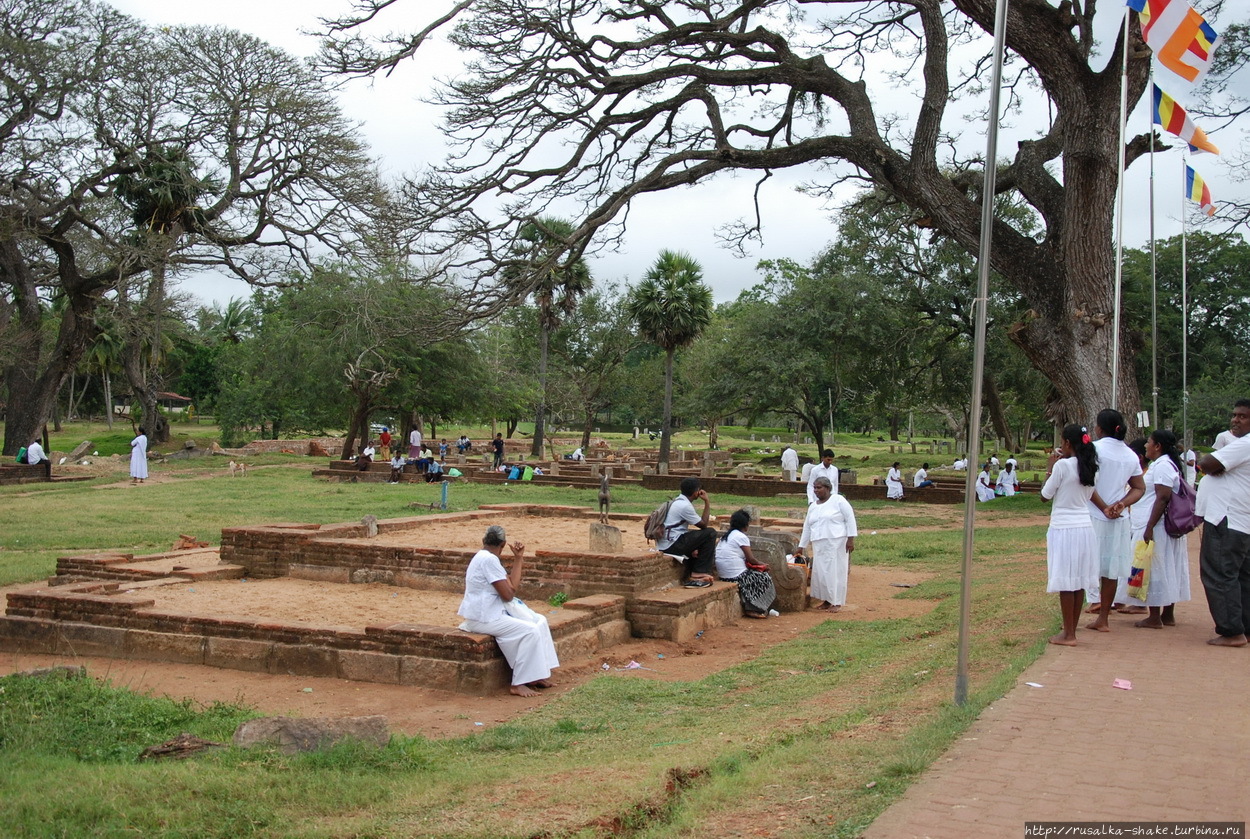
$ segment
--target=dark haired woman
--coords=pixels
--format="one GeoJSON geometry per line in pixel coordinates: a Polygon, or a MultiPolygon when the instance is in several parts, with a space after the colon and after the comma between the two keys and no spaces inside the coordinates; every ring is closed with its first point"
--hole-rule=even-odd
{"type": "Polygon", "coordinates": [[[1050,456],[1046,481],[1041,491],[1042,498],[1053,501],[1050,525],[1047,534],[1048,592],[1058,592],[1060,601],[1063,630],[1049,639],[1052,644],[1073,646],[1077,644],[1076,631],[1084,598],[1084,590],[1094,585],[1098,577],[1098,544],[1087,506],[1091,498],[1101,506],[1095,487],[1097,471],[1097,454],[1085,427],[1073,424],[1063,428],[1061,447],[1050,456]]]}
{"type": "Polygon", "coordinates": [[[899,462],[894,462],[888,472],[885,480],[885,484],[887,489],[887,499],[892,500],[902,500],[904,492],[899,462]]]}
{"type": "Polygon", "coordinates": [[[1163,523],[1164,514],[1173,493],[1179,491],[1183,473],[1183,463],[1178,452],[1176,435],[1169,430],[1157,429],[1146,440],[1146,457],[1150,462],[1145,481],[1146,491],[1139,504],[1149,515],[1142,537],[1142,541],[1154,543],[1147,594],[1145,604],[1149,609],[1149,616],[1135,623],[1136,627],[1155,628],[1175,625],[1174,603],[1190,600],[1187,543],[1186,536],[1172,537],[1166,533],[1163,523]]]}
{"type": "Polygon", "coordinates": [[[547,620],[513,599],[523,573],[524,545],[518,542],[511,544],[513,559],[510,573],[505,573],[500,558],[507,540],[503,527],[494,524],[488,528],[482,540],[483,547],[471,559],[466,571],[465,593],[458,612],[466,620],[459,626],[462,630],[494,636],[512,670],[511,694],[527,697],[536,695],[533,688],[550,688],[549,676],[559,663],[547,620]]]}
{"type": "Polygon", "coordinates": [[[741,509],[731,515],[728,533],[716,543],[715,560],[718,577],[724,581],[737,583],[739,596],[744,613],[748,618],[765,619],[776,598],[776,590],[766,565],[757,562],[752,554],[749,538],[745,532],[750,523],[750,513],[741,509]]]}
{"type": "Polygon", "coordinates": [[[816,503],[809,505],[798,548],[805,549],[810,546],[812,550],[810,590],[811,597],[822,601],[817,610],[838,612],[846,600],[850,558],[855,548],[857,525],[853,510],[845,498],[833,490],[832,482],[825,475],[814,478],[811,485],[816,497],[816,503]]]}
{"type": "Polygon", "coordinates": [[[1095,487],[1102,503],[1089,503],[1088,509],[1098,542],[1100,585],[1086,594],[1088,601],[1098,604],[1098,616],[1086,627],[1096,631],[1109,632],[1108,617],[1112,608],[1118,583],[1128,578],[1132,565],[1132,528],[1130,519],[1123,511],[1139,501],[1145,489],[1139,459],[1124,441],[1126,430],[1124,417],[1118,410],[1107,408],[1098,413],[1094,429],[1094,445],[1097,455],[1098,472],[1095,487]]]}

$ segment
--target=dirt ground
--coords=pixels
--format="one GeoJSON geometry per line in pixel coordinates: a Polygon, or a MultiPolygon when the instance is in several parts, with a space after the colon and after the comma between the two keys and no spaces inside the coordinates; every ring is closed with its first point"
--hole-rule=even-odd
{"type": "MultiPolygon", "coordinates": [[[[638,638],[579,660],[564,661],[553,677],[556,687],[531,700],[502,694],[476,698],[429,688],[395,686],[325,678],[250,673],[204,666],[90,657],[80,658],[0,652],[0,674],[53,665],[84,664],[91,675],[134,690],[201,703],[232,702],[255,707],[264,713],[318,716],[386,715],[392,731],[436,737],[465,735],[479,727],[499,724],[593,678],[684,680],[698,679],[754,657],[767,648],[790,639],[823,621],[872,620],[917,615],[933,607],[929,601],[894,599],[903,585],[921,583],[926,575],[897,568],[852,566],[846,607],[838,614],[805,611],[763,621],[747,620],[708,630],[691,644],[638,638]],[[632,660],[642,667],[623,670],[632,660]]],[[[372,584],[334,586],[328,597],[326,585],[287,579],[260,582],[224,581],[147,589],[161,609],[295,620],[321,625],[351,626],[398,621],[456,625],[459,596],[372,584]]]]}

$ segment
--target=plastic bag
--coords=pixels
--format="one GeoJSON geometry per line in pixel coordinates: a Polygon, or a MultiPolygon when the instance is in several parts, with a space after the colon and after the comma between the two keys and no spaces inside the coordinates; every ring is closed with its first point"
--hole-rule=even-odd
{"type": "Polygon", "coordinates": [[[1129,579],[1127,592],[1129,596],[1142,601],[1147,599],[1154,545],[1153,541],[1148,543],[1140,540],[1135,544],[1133,561],[1129,579]]]}
{"type": "Polygon", "coordinates": [[[535,624],[540,622],[541,618],[519,598],[514,597],[512,600],[504,602],[504,608],[506,613],[511,617],[535,624]]]}

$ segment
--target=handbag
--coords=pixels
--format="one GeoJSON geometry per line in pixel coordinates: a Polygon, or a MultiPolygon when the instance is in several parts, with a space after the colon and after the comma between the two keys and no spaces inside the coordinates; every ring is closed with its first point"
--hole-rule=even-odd
{"type": "Polygon", "coordinates": [[[1163,516],[1164,530],[1171,537],[1178,538],[1187,534],[1203,523],[1204,519],[1195,512],[1195,491],[1182,476],[1179,491],[1173,492],[1163,516]]]}

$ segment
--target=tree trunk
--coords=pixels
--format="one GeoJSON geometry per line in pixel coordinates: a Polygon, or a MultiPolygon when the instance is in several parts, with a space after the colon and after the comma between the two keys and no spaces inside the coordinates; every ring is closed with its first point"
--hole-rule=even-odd
{"type": "Polygon", "coordinates": [[[889,420],[890,440],[894,442],[899,442],[899,437],[901,425],[901,417],[899,411],[891,411],[889,420]]]}
{"type": "Polygon", "coordinates": [[[665,363],[665,385],[661,439],[658,460],[658,470],[660,474],[667,474],[671,443],[671,423],[673,364],[675,350],[671,349],[667,351],[665,363]]]}
{"type": "Polygon", "coordinates": [[[112,431],[114,419],[113,402],[111,386],[111,376],[108,370],[104,370],[102,374],[105,408],[105,412],[106,422],[108,430],[112,431]]]}
{"type": "Polygon", "coordinates": [[[721,419],[720,417],[714,417],[709,420],[709,425],[708,446],[710,450],[717,450],[719,447],[718,443],[719,437],[719,426],[721,419]]]}
{"type": "Polygon", "coordinates": [[[584,416],[584,423],[581,441],[581,446],[584,450],[589,448],[590,444],[590,436],[594,421],[595,413],[594,409],[586,409],[584,416]]]}
{"type": "Polygon", "coordinates": [[[519,425],[520,417],[508,417],[505,422],[505,439],[512,439],[516,432],[519,425]]]}
{"type": "Polygon", "coordinates": [[[997,437],[1003,440],[1008,451],[1014,451],[1010,426],[1006,419],[1004,406],[995,379],[989,372],[984,372],[983,380],[984,404],[989,413],[991,423],[997,437]]]}
{"type": "Polygon", "coordinates": [[[537,458],[541,458],[543,444],[547,388],[547,377],[549,342],[550,331],[543,322],[540,326],[540,350],[539,369],[540,389],[531,454],[537,458]]]}

